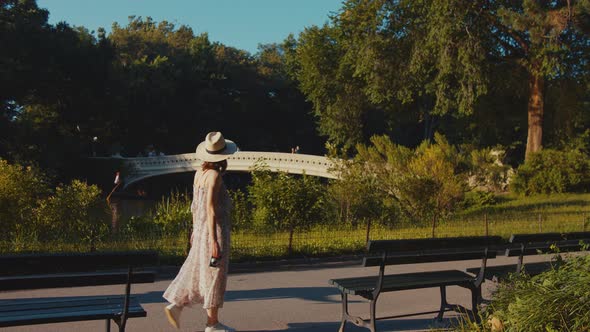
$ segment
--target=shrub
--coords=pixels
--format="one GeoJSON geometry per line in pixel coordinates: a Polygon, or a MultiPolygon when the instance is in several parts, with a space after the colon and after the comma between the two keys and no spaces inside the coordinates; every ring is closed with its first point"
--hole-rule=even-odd
{"type": "Polygon", "coordinates": [[[243,230],[253,228],[252,217],[252,208],[249,203],[247,195],[241,190],[236,190],[234,191],[230,191],[229,193],[232,200],[231,221],[232,230],[243,230]]]}
{"type": "Polygon", "coordinates": [[[41,201],[36,212],[37,227],[39,239],[47,241],[57,240],[87,243],[92,246],[109,232],[109,227],[106,216],[106,203],[100,198],[101,190],[96,186],[87,184],[78,180],[74,180],[68,185],[57,187],[54,194],[41,201]]]}
{"type": "Polygon", "coordinates": [[[152,217],[154,222],[163,235],[177,235],[192,227],[191,201],[186,193],[182,194],[176,191],[172,191],[167,197],[163,197],[156,205],[152,213],[152,217]]]}
{"type": "Polygon", "coordinates": [[[526,195],[539,194],[546,194],[579,191],[586,191],[590,182],[590,163],[587,155],[578,150],[561,151],[549,149],[546,149],[532,155],[527,162],[519,167],[515,177],[511,185],[512,190],[517,193],[526,195]]]}
{"type": "Polygon", "coordinates": [[[485,191],[471,191],[466,193],[462,204],[465,209],[486,207],[494,205],[497,203],[497,199],[494,193],[485,191]]]}
{"type": "Polygon", "coordinates": [[[150,238],[156,236],[160,238],[162,236],[162,232],[161,225],[155,224],[152,216],[148,215],[142,216],[132,216],[122,222],[121,223],[117,231],[117,235],[123,239],[131,240],[136,239],[150,238]]]}
{"type": "Polygon", "coordinates": [[[501,321],[506,331],[588,331],[590,327],[590,269],[590,255],[571,257],[571,258],[557,269],[551,270],[531,278],[521,276],[500,285],[493,297],[491,306],[488,315],[501,321]]]}
{"type": "Polygon", "coordinates": [[[435,228],[438,220],[446,217],[455,210],[457,204],[462,201],[465,189],[464,164],[461,157],[457,151],[442,135],[436,134],[434,143],[425,142],[413,151],[405,147],[393,144],[387,136],[376,136],[371,138],[372,146],[358,146],[357,160],[364,165],[364,172],[376,177],[376,182],[382,197],[388,197],[399,203],[402,212],[414,222],[421,222],[430,221],[432,225],[432,236],[434,236],[435,228]]]}
{"type": "Polygon", "coordinates": [[[353,160],[337,162],[338,168],[339,179],[331,182],[328,188],[328,192],[332,205],[329,209],[332,213],[332,218],[355,226],[361,223],[363,224],[375,221],[384,224],[400,223],[398,204],[380,191],[377,177],[367,171],[364,163],[353,160]]]}
{"type": "Polygon", "coordinates": [[[3,231],[1,236],[14,239],[26,236],[31,233],[32,227],[34,223],[34,211],[38,204],[39,200],[50,192],[45,175],[35,168],[22,166],[17,164],[11,165],[6,161],[0,159],[0,227],[3,231]]]}
{"type": "Polygon", "coordinates": [[[503,161],[505,153],[502,149],[485,148],[480,150],[472,150],[470,153],[469,167],[470,165],[469,180],[470,187],[486,191],[502,192],[507,190],[514,171],[509,165],[505,165],[503,161]]]}
{"type": "Polygon", "coordinates": [[[249,188],[250,198],[254,208],[253,217],[255,225],[260,229],[273,230],[289,230],[289,236],[288,250],[291,254],[294,230],[307,228],[312,225],[323,221],[323,213],[325,206],[325,188],[317,178],[304,175],[300,178],[284,173],[275,173],[259,168],[253,172],[253,180],[249,188]]]}

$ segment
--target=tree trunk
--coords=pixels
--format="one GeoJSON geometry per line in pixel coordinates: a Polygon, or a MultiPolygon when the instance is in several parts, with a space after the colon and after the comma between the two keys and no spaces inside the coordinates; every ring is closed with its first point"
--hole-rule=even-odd
{"type": "Polygon", "coordinates": [[[531,73],[529,84],[530,88],[528,106],[528,130],[526,152],[525,157],[525,161],[529,159],[532,153],[540,151],[542,147],[542,138],[544,105],[543,96],[544,84],[545,86],[544,78],[540,75],[531,73]]]}

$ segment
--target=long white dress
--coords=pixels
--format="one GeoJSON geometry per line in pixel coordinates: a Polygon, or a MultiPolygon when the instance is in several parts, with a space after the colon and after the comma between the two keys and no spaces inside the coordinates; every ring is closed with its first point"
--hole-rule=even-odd
{"type": "Polygon", "coordinates": [[[182,307],[198,303],[202,304],[205,309],[223,306],[226,287],[230,248],[230,222],[231,200],[225,186],[222,185],[217,194],[216,205],[216,231],[222,257],[219,267],[209,267],[211,257],[209,235],[209,229],[207,225],[207,216],[206,199],[207,187],[197,187],[198,177],[206,173],[198,172],[195,176],[191,209],[193,217],[193,243],[186,259],[176,277],[165,291],[163,297],[169,302],[182,307]]]}

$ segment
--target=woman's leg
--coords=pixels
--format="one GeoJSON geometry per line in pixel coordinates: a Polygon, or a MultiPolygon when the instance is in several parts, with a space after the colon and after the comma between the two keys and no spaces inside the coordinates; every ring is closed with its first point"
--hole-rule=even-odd
{"type": "Polygon", "coordinates": [[[218,307],[211,307],[213,308],[206,309],[207,315],[207,324],[208,326],[212,326],[218,323],[219,322],[218,317],[218,307]]]}

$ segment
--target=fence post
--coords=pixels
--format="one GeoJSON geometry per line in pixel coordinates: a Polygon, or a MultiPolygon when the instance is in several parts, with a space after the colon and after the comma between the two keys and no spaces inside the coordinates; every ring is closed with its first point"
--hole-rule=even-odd
{"type": "Polygon", "coordinates": [[[538,223],[539,229],[539,233],[542,233],[542,216],[540,213],[538,216],[538,223]]]}
{"type": "Polygon", "coordinates": [[[485,235],[488,236],[489,236],[489,232],[488,219],[487,213],[484,214],[485,230],[485,235]]]}
{"type": "Polygon", "coordinates": [[[586,213],[584,213],[583,216],[583,230],[585,233],[586,229],[586,226],[588,222],[588,218],[586,213]]]}
{"type": "Polygon", "coordinates": [[[367,246],[370,239],[371,220],[371,218],[368,218],[367,224],[366,235],[366,241],[365,245],[367,246]]]}

